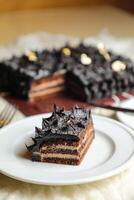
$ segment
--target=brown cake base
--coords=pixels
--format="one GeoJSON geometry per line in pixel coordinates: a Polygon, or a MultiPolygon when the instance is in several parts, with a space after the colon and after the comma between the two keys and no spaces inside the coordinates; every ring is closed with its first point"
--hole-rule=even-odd
{"type": "Polygon", "coordinates": [[[64,159],[54,158],[56,159],[52,158],[53,159],[49,158],[43,159],[42,162],[55,163],[59,164],[72,165],[79,165],[82,161],[85,156],[85,155],[88,150],[88,149],[90,146],[92,142],[93,138],[92,139],[89,144],[85,150],[83,154],[79,160],[68,159],[64,159]]]}
{"type": "Polygon", "coordinates": [[[50,97],[56,95],[61,92],[64,91],[64,84],[65,80],[64,76],[64,72],[59,72],[61,73],[58,73],[52,76],[43,78],[43,79],[38,80],[33,82],[31,86],[30,92],[29,93],[29,97],[30,101],[33,101],[38,100],[43,98],[44,99],[46,97],[50,97]]]}
{"type": "Polygon", "coordinates": [[[46,143],[41,147],[40,152],[41,162],[56,163],[60,164],[79,165],[85,156],[91,144],[94,137],[94,133],[93,124],[91,120],[89,122],[81,135],[81,137],[79,141],[75,142],[69,142],[59,141],[59,143],[46,143]]]}

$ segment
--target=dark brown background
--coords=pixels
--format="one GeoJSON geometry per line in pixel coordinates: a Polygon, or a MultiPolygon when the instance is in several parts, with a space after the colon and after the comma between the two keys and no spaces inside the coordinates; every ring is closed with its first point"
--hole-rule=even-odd
{"type": "Polygon", "coordinates": [[[82,6],[86,5],[90,6],[95,5],[112,5],[116,6],[120,8],[122,8],[130,12],[134,12],[134,0],[5,0],[0,0],[0,12],[10,11],[36,9],[40,9],[56,7],[60,7],[77,6],[82,6]]]}

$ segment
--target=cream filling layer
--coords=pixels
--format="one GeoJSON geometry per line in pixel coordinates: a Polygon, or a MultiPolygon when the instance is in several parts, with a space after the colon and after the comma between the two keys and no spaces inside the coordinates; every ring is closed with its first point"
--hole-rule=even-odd
{"type": "Polygon", "coordinates": [[[30,92],[29,97],[30,98],[39,97],[45,95],[47,95],[59,92],[64,90],[64,86],[58,86],[55,88],[51,88],[44,90],[36,92],[30,92]]]}
{"type": "Polygon", "coordinates": [[[51,153],[48,153],[43,156],[41,157],[44,158],[59,158],[62,159],[60,158],[67,159],[79,159],[79,156],[75,155],[68,154],[54,153],[55,154],[51,153]]]}
{"type": "Polygon", "coordinates": [[[35,85],[31,90],[31,94],[33,92],[38,92],[39,90],[43,90],[48,89],[52,87],[55,87],[59,85],[63,85],[64,84],[64,80],[61,76],[61,78],[57,78],[56,80],[52,80],[49,82],[45,82],[45,81],[40,84],[39,83],[36,87],[35,85]]]}

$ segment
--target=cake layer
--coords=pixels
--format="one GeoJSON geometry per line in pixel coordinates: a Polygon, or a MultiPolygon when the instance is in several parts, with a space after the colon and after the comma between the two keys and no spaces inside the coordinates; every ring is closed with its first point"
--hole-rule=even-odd
{"type": "Polygon", "coordinates": [[[38,80],[33,82],[31,86],[31,88],[29,92],[29,99],[33,101],[37,99],[41,99],[42,97],[46,97],[59,93],[64,90],[64,83],[65,81],[64,76],[64,72],[60,72],[57,74],[53,74],[55,75],[51,76],[41,79],[38,80]]]}
{"type": "Polygon", "coordinates": [[[70,159],[64,159],[50,158],[46,158],[41,162],[54,163],[58,164],[71,165],[79,165],[80,164],[80,160],[70,159]]]}
{"type": "Polygon", "coordinates": [[[89,143],[87,143],[87,145],[85,149],[85,151],[83,151],[83,155],[82,153],[80,158],[53,158],[55,157],[51,158],[50,157],[48,158],[43,158],[42,162],[55,163],[61,164],[72,165],[79,165],[82,161],[90,146],[94,137],[93,136],[89,143]]]}
{"type": "Polygon", "coordinates": [[[29,94],[29,98],[31,101],[40,100],[38,99],[43,99],[59,94],[57,93],[62,93],[60,92],[64,91],[64,85],[59,85],[51,88],[36,92],[32,92],[29,94]]]}
{"type": "Polygon", "coordinates": [[[64,76],[62,75],[57,75],[47,78],[41,79],[41,82],[40,80],[32,83],[30,91],[31,93],[35,93],[39,91],[45,90],[50,88],[60,86],[58,85],[63,85],[64,83],[64,76]]]}
{"type": "Polygon", "coordinates": [[[62,150],[61,149],[59,153],[58,153],[54,151],[50,153],[49,152],[45,153],[41,153],[41,160],[42,160],[46,158],[56,158],[71,159],[77,159],[77,160],[81,159],[81,157],[87,148],[88,144],[89,145],[93,138],[93,133],[87,140],[85,143],[81,144],[82,146],[80,150],[76,152],[72,151],[73,152],[66,152],[66,153],[62,150]]]}

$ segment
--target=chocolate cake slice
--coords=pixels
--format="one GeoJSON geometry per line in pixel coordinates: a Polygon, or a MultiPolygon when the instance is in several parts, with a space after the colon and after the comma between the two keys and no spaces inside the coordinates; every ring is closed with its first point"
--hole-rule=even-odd
{"type": "Polygon", "coordinates": [[[11,93],[20,98],[28,99],[33,100],[52,95],[52,94],[56,94],[64,90],[64,72],[65,74],[64,66],[59,66],[58,63],[59,58],[56,50],[50,51],[44,50],[40,52],[29,51],[20,57],[14,57],[9,60],[2,61],[0,64],[0,90],[3,91],[7,91],[11,93]]]}
{"type": "Polygon", "coordinates": [[[56,106],[54,106],[54,110],[52,114],[49,118],[44,118],[42,122],[42,129],[36,127],[35,130],[36,133],[34,138],[32,138],[34,143],[33,145],[27,147],[28,150],[32,156],[32,160],[35,161],[54,163],[73,165],[79,165],[84,157],[90,146],[94,137],[94,131],[92,119],[90,110],[86,109],[83,109],[76,106],[74,107],[69,111],[64,111],[64,109],[62,109],[56,106]]]}

